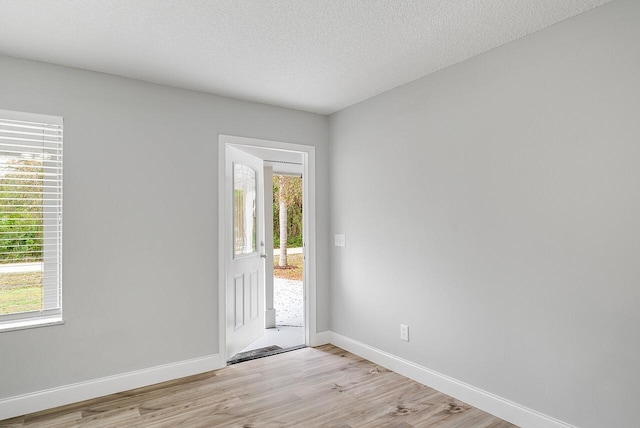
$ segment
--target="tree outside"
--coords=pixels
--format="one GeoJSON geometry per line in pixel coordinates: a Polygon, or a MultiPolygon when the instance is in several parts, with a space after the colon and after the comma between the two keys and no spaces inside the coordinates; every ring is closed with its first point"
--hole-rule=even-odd
{"type": "Polygon", "coordinates": [[[274,175],[273,192],[274,196],[273,213],[274,222],[273,227],[273,231],[280,231],[277,235],[274,232],[274,246],[280,247],[280,254],[277,267],[282,268],[286,268],[289,266],[287,254],[287,248],[292,247],[302,247],[302,177],[274,175]]]}

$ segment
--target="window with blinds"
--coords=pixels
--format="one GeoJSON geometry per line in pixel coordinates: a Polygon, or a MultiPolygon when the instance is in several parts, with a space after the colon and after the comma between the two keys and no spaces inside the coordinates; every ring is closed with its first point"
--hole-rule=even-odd
{"type": "Polygon", "coordinates": [[[62,168],[63,122],[61,117],[49,116],[0,110],[0,330],[9,330],[62,322],[61,268],[62,246],[62,168]]]}

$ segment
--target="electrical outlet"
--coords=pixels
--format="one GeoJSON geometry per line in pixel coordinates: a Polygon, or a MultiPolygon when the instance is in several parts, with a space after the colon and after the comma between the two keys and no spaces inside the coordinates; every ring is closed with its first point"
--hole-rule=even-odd
{"type": "Polygon", "coordinates": [[[409,341],[409,326],[404,324],[401,324],[400,327],[400,336],[401,340],[409,341]]]}
{"type": "Polygon", "coordinates": [[[334,238],[334,245],[337,247],[343,247],[346,245],[346,241],[345,236],[344,234],[336,234],[334,238]]]}

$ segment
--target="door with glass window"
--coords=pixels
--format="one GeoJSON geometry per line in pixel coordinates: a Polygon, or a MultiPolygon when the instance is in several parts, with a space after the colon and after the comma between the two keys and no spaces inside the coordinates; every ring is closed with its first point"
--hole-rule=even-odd
{"type": "Polygon", "coordinates": [[[231,251],[227,251],[226,310],[227,316],[226,327],[227,358],[233,356],[263,334],[264,328],[264,259],[265,253],[263,233],[264,221],[263,184],[263,160],[230,146],[226,149],[227,225],[227,230],[231,234],[227,238],[232,240],[231,251]]]}

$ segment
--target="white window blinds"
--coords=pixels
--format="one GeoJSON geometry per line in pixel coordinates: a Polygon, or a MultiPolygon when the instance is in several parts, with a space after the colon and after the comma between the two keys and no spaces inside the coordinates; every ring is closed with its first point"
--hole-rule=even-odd
{"type": "Polygon", "coordinates": [[[19,328],[61,321],[62,172],[63,124],[61,117],[40,115],[0,110],[0,329],[19,328]]]}

